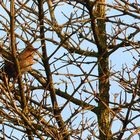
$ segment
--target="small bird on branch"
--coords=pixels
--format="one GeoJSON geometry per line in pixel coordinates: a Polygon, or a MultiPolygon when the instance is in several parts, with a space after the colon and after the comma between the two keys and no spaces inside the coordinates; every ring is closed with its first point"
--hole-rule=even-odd
{"type": "MultiPolygon", "coordinates": [[[[21,74],[23,74],[29,71],[30,69],[31,71],[31,67],[34,63],[34,58],[35,52],[38,50],[36,49],[32,46],[27,46],[24,50],[17,55],[17,58],[19,62],[21,74]]],[[[4,60],[4,66],[2,68],[2,72],[3,72],[7,75],[9,80],[11,79],[9,78],[15,78],[13,79],[17,78],[18,74],[15,64],[12,54],[9,51],[5,50],[1,45],[0,48],[0,53],[2,56],[4,60]]]]}

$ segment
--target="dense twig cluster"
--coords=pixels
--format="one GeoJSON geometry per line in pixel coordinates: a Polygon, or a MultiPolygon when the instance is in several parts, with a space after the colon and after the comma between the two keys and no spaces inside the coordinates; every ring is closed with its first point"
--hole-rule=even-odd
{"type": "Polygon", "coordinates": [[[42,0],[10,1],[4,0],[0,2],[1,9],[3,10],[0,15],[0,32],[3,43],[0,47],[0,52],[2,60],[2,65],[0,77],[0,121],[1,125],[0,130],[1,131],[0,138],[6,139],[27,139],[31,140],[35,139],[70,140],[92,139],[107,140],[131,138],[139,135],[139,124],[136,123],[139,118],[140,96],[139,90],[140,78],[138,71],[139,62],[134,67],[130,61],[128,63],[123,60],[121,62],[112,60],[112,54],[116,55],[118,50],[122,50],[122,55],[129,55],[129,60],[138,60],[135,54],[139,55],[139,19],[140,7],[137,0],[135,0],[135,3],[127,0],[114,0],[113,3],[102,0],[54,0],[42,0]],[[37,51],[39,57],[34,65],[34,56],[37,51]],[[113,131],[116,121],[118,127],[113,131]],[[21,134],[20,138],[16,134],[21,134]],[[124,66],[119,69],[120,65],[124,66]],[[118,65],[115,68],[114,64],[118,65]]]}

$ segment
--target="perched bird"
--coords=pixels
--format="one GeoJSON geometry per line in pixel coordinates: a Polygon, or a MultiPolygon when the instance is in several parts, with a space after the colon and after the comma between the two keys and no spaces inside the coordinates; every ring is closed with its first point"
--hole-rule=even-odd
{"type": "MultiPolygon", "coordinates": [[[[37,50],[38,49],[36,49],[31,46],[27,46],[22,52],[17,55],[17,58],[19,62],[21,74],[23,74],[29,71],[30,69],[31,71],[31,67],[34,63],[34,55],[37,50]]],[[[18,74],[15,64],[14,60],[12,56],[12,54],[5,50],[1,48],[0,49],[0,53],[1,53],[4,60],[4,67],[3,65],[2,70],[8,77],[8,79],[12,78],[16,79],[14,78],[17,78],[18,74]]]]}
{"type": "Polygon", "coordinates": [[[21,52],[18,56],[18,58],[21,70],[21,73],[24,73],[30,70],[32,65],[34,64],[34,58],[35,52],[38,50],[34,48],[30,46],[31,47],[28,47],[21,52]]]}

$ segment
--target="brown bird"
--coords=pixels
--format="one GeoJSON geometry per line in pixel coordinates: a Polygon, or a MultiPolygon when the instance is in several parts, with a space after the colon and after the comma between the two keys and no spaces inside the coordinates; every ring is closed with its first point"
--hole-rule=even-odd
{"type": "MultiPolygon", "coordinates": [[[[37,50],[38,49],[36,49],[31,46],[29,46],[25,48],[22,52],[17,55],[17,58],[19,62],[21,74],[23,74],[29,71],[30,69],[31,71],[31,67],[34,63],[34,55],[37,50]]],[[[11,79],[9,78],[15,78],[13,79],[17,78],[18,74],[14,61],[13,57],[12,57],[11,53],[10,53],[5,50],[0,49],[0,54],[1,52],[4,59],[4,64],[3,69],[2,67],[4,73],[7,75],[9,80],[11,79]]]]}
{"type": "Polygon", "coordinates": [[[24,73],[30,70],[32,65],[34,64],[34,55],[37,50],[38,49],[36,49],[32,47],[28,47],[22,51],[18,56],[18,58],[21,70],[21,73],[24,73]]]}

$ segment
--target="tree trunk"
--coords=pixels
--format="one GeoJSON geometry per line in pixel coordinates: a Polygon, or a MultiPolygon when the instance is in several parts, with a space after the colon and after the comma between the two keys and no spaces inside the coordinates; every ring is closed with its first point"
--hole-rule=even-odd
{"type": "Polygon", "coordinates": [[[99,0],[99,2],[97,2],[96,12],[97,12],[96,16],[97,20],[97,24],[98,36],[100,44],[99,43],[98,50],[99,55],[98,60],[98,66],[99,84],[99,101],[98,105],[99,109],[98,120],[100,139],[101,140],[109,140],[111,135],[110,126],[109,115],[109,111],[107,107],[108,105],[109,107],[109,85],[110,87],[109,80],[109,67],[108,50],[107,46],[106,31],[105,14],[105,0],[99,0]]]}
{"type": "Polygon", "coordinates": [[[109,66],[108,51],[106,35],[106,31],[105,14],[105,0],[99,0],[96,2],[95,9],[93,9],[93,6],[95,5],[90,4],[88,5],[88,9],[90,14],[92,30],[93,30],[94,37],[98,50],[98,62],[97,60],[98,66],[99,85],[99,93],[98,97],[99,101],[98,106],[98,114],[97,114],[99,130],[99,136],[100,140],[107,140],[111,139],[111,132],[110,128],[109,111],[108,109],[109,105],[109,86],[110,88],[109,79],[109,66]]]}

